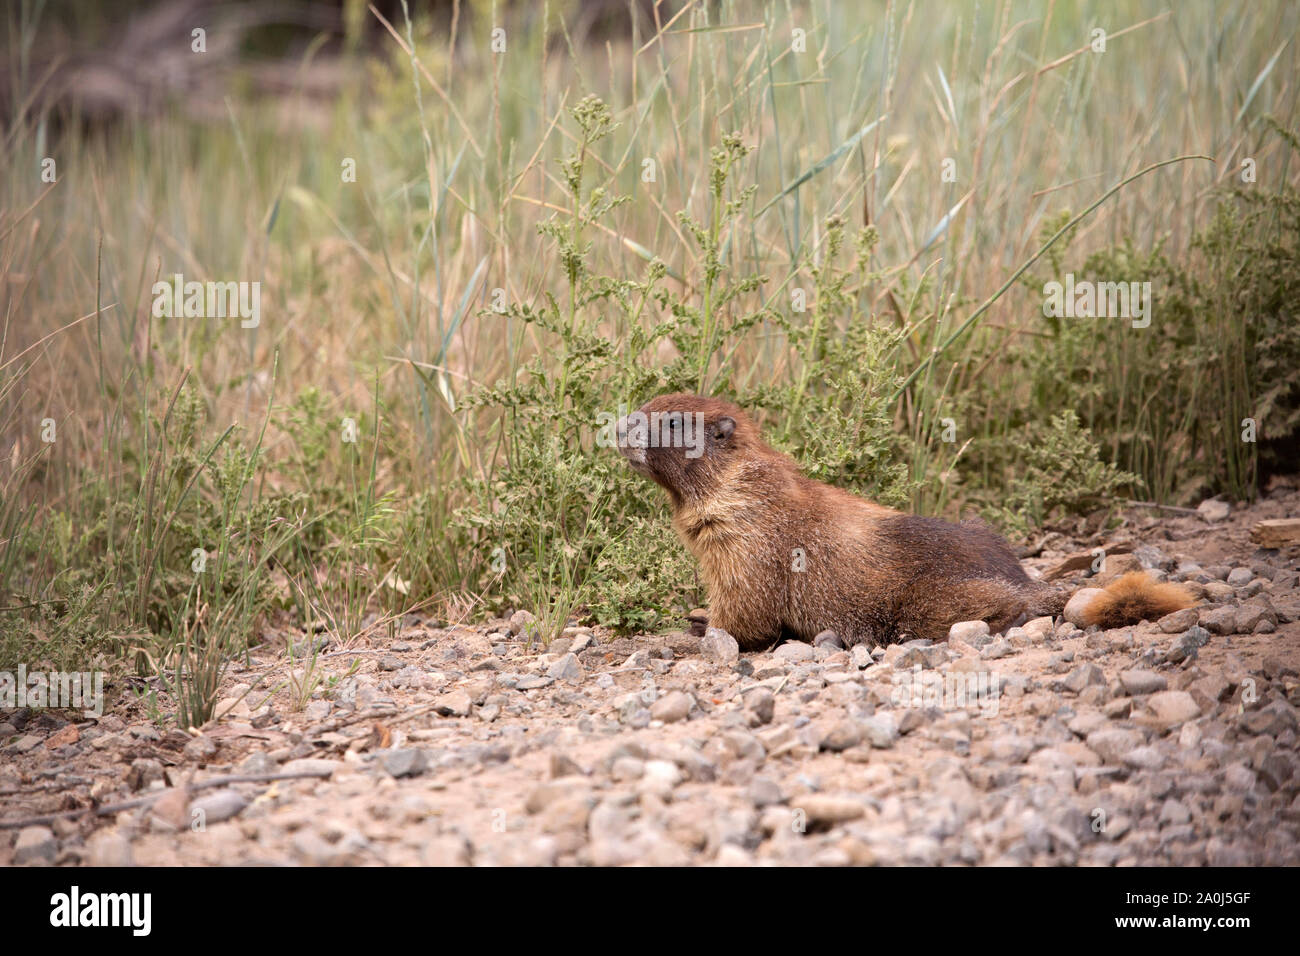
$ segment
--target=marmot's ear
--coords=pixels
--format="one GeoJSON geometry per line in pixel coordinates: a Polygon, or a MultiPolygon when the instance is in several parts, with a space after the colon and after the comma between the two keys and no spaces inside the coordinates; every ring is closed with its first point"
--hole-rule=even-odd
{"type": "Polygon", "coordinates": [[[734,432],[735,428],[735,420],[729,417],[722,417],[713,425],[713,435],[716,440],[725,440],[730,438],[734,432]]]}

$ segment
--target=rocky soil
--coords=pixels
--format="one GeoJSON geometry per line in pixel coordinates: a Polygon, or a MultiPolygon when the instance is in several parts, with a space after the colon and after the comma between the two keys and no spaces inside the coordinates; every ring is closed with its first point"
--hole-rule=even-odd
{"type": "Polygon", "coordinates": [[[530,614],[471,628],[412,621],[390,642],[320,652],[321,687],[295,701],[286,641],[264,645],[226,674],[224,717],[195,736],[151,721],[134,694],[125,692],[101,719],[67,722],[67,713],[0,712],[0,822],[24,824],[0,829],[0,864],[591,864],[1074,864],[1271,865],[1300,863],[1300,548],[1260,552],[1247,537],[1255,520],[1300,515],[1300,493],[1284,486],[1253,507],[1220,516],[1139,509],[1105,534],[1050,535],[1024,563],[1039,573],[1098,545],[1110,546],[1101,579],[1141,566],[1193,587],[1203,603],[1159,621],[1108,631],[1081,631],[1067,620],[1038,619],[999,637],[978,624],[957,625],[946,643],[841,650],[831,638],[740,656],[726,634],[614,637],[575,626],[547,649],[529,642],[530,614]],[[61,811],[122,804],[117,812],[38,820],[61,811]]]}

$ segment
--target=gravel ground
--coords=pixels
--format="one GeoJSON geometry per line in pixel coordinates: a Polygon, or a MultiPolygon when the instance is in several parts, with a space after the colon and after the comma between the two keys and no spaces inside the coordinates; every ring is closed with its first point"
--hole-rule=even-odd
{"type": "Polygon", "coordinates": [[[390,644],[326,651],[318,662],[330,679],[304,709],[293,709],[288,691],[241,693],[255,681],[275,687],[289,672],[284,638],[255,650],[253,666],[232,665],[222,690],[231,713],[196,737],[150,722],[131,693],[100,719],[69,724],[57,713],[0,712],[0,789],[6,821],[135,800],[119,812],[58,819],[0,829],[0,864],[274,864],[593,865],[904,864],[1275,865],[1300,863],[1300,621],[1299,548],[1260,552],[1247,537],[1255,520],[1300,514],[1300,492],[1284,489],[1221,520],[1140,509],[1106,535],[1050,535],[1024,563],[1039,572],[1102,543],[1113,546],[1103,576],[1141,565],[1188,584],[1204,598],[1198,607],[1138,626],[1091,632],[1045,617],[998,637],[979,625],[959,625],[946,643],[871,648],[786,644],[761,654],[739,655],[725,634],[621,637],[576,626],[546,650],[528,642],[530,614],[467,628],[412,621],[390,644]],[[231,776],[252,781],[203,784],[231,776]]]}

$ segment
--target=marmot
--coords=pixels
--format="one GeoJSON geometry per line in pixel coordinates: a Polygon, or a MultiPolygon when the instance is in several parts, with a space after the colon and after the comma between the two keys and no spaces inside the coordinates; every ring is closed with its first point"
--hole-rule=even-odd
{"type": "MultiPolygon", "coordinates": [[[[633,468],[661,485],[670,494],[673,528],[700,564],[708,590],[710,624],[730,632],[744,650],[757,650],[789,637],[806,640],[832,629],[847,646],[859,643],[886,644],[914,638],[944,639],[954,622],[980,619],[995,633],[1035,616],[1060,614],[1070,594],[1030,579],[1005,541],[983,523],[956,523],[902,513],[802,475],[793,459],[766,445],[753,421],[736,405],[715,398],[685,394],[660,395],[618,422],[618,446],[633,468]]],[[[1113,627],[1158,617],[1194,603],[1185,589],[1136,572],[1118,579],[1087,607],[1086,623],[1113,627]]]]}

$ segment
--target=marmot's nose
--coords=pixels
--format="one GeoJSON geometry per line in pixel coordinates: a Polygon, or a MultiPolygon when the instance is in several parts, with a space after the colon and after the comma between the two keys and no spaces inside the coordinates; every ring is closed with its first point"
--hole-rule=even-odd
{"type": "Polygon", "coordinates": [[[631,447],[644,448],[646,443],[643,427],[634,431],[630,430],[628,418],[624,417],[618,420],[616,428],[618,445],[623,449],[631,447]]]}
{"type": "Polygon", "coordinates": [[[645,456],[646,437],[644,433],[644,428],[630,429],[628,417],[621,417],[616,424],[617,442],[618,451],[634,464],[644,462],[645,456]]]}

